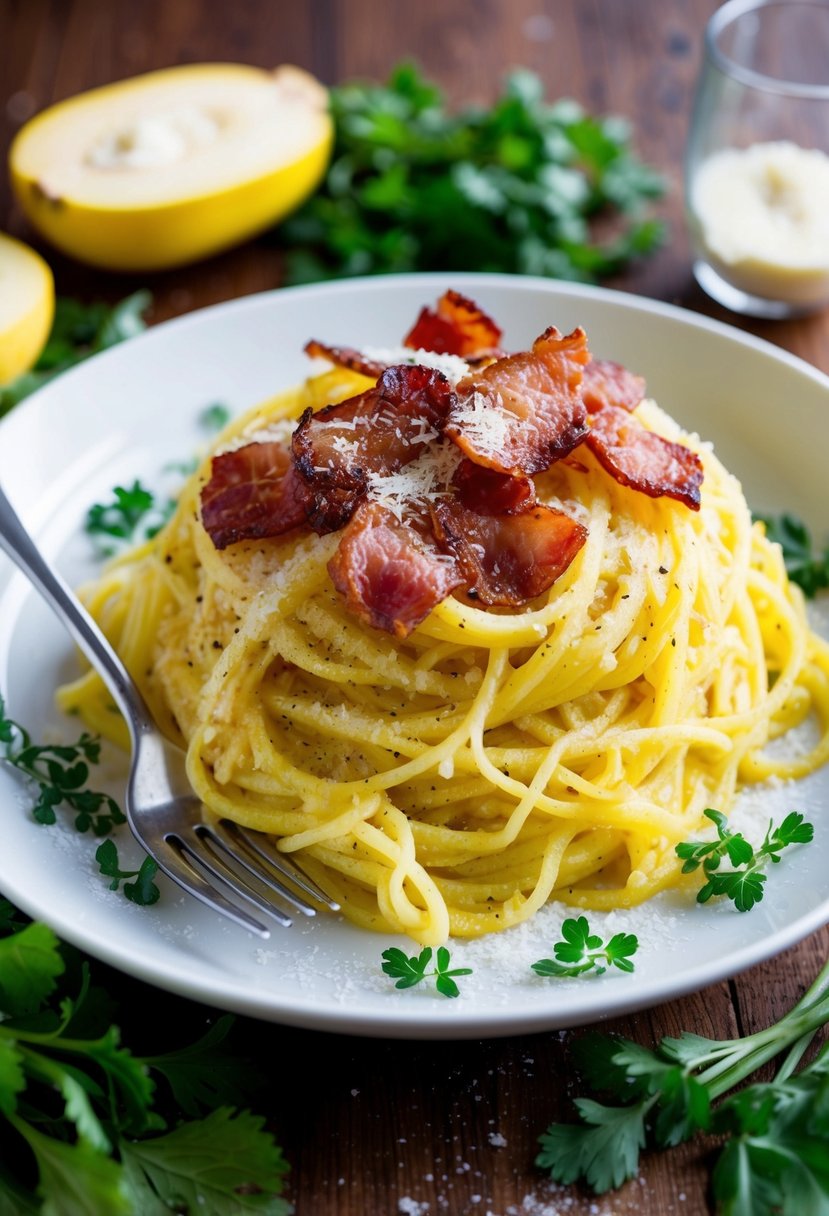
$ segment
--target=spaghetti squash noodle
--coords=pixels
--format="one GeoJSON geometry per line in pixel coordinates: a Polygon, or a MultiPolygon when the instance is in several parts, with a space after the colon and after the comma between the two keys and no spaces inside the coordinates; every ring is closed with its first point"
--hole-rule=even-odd
{"type": "MultiPolygon", "coordinates": [[[[727,811],[743,784],[803,776],[829,758],[829,647],[807,625],[802,595],[787,579],[780,551],[752,520],[740,486],[706,445],[688,436],[650,400],[635,413],[645,430],[695,450],[705,472],[699,509],[622,484],[586,444],[533,476],[537,501],[578,521],[584,542],[549,588],[520,606],[482,604],[465,593],[447,594],[404,637],[354,614],[329,572],[341,533],[295,528],[276,536],[242,539],[218,549],[203,525],[200,500],[212,474],[210,456],[186,483],[173,518],[155,538],[112,564],[82,595],[134,675],[161,727],[187,747],[189,779],[211,812],[274,836],[342,906],[345,916],[362,927],[404,933],[426,945],[501,930],[529,918],[551,898],[580,909],[624,909],[682,882],[674,846],[701,829],[706,806],[727,811]],[[765,745],[812,716],[820,727],[809,751],[776,759],[765,745]]],[[[288,440],[302,413],[358,396],[374,386],[373,376],[339,366],[245,415],[223,433],[216,450],[232,452],[265,436],[288,440]]],[[[91,727],[127,745],[126,732],[99,677],[90,671],[58,693],[62,707],[79,712],[91,727]]]]}

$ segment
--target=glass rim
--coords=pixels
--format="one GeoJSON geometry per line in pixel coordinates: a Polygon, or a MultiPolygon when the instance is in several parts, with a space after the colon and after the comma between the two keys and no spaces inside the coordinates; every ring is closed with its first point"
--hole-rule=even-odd
{"type": "MultiPolygon", "coordinates": [[[[739,64],[721,49],[718,43],[719,36],[731,23],[747,13],[769,7],[791,5],[793,0],[727,0],[724,4],[714,12],[707,22],[705,33],[706,51],[711,61],[725,74],[751,87],[789,97],[816,100],[829,100],[829,84],[810,84],[774,77],[739,64]]],[[[829,18],[829,0],[794,0],[799,6],[825,10],[829,18]]]]}

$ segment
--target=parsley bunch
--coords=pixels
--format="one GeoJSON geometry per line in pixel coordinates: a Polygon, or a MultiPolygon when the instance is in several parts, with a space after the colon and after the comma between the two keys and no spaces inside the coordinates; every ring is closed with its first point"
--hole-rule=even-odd
{"type": "Polygon", "coordinates": [[[119,549],[148,540],[156,535],[173,514],[176,504],[174,499],[168,499],[160,503],[154,493],[145,487],[136,479],[130,487],[115,486],[113,490],[113,501],[106,503],[94,503],[88,510],[83,529],[96,543],[99,557],[106,558],[113,556],[119,549]]]}
{"type": "Polygon", "coordinates": [[[821,551],[815,548],[810,532],[804,523],[793,515],[785,513],[779,516],[756,516],[765,526],[768,539],[781,545],[786,570],[790,580],[798,584],[808,598],[813,598],[819,590],[829,588],[829,544],[821,551]]]}
{"type": "Polygon", "coordinates": [[[84,305],[73,299],[61,298],[57,300],[52,328],[46,344],[33,368],[0,389],[0,418],[20,401],[57,375],[94,354],[142,332],[145,327],[143,316],[151,302],[150,292],[142,289],[113,306],[102,303],[84,305]]]}
{"type": "Polygon", "coordinates": [[[709,808],[703,813],[716,825],[718,839],[705,842],[683,842],[676,846],[676,854],[683,862],[682,873],[691,873],[702,867],[706,882],[697,894],[697,902],[704,903],[714,896],[725,896],[733,901],[738,911],[748,911],[763,898],[766,876],[761,870],[767,862],[779,863],[782,850],[793,844],[810,842],[815,834],[812,825],[804,821],[804,815],[795,812],[789,813],[778,827],[770,822],[764,841],[756,851],[743,836],[728,829],[726,815],[709,808]],[[720,869],[721,863],[727,859],[733,868],[724,870],[720,869]]]}
{"type": "Polygon", "coordinates": [[[241,1084],[249,1083],[252,1069],[228,1054],[223,1045],[233,1019],[223,1017],[195,1045],[160,1056],[140,1058],[121,1045],[118,1027],[109,1023],[104,994],[91,986],[89,971],[41,922],[25,925],[8,902],[0,899],[0,1212],[5,1216],[92,1216],[161,1216],[174,1210],[184,1216],[240,1216],[245,1213],[287,1216],[291,1207],[279,1196],[288,1166],[261,1118],[238,1108],[241,1084]]]}
{"type": "Polygon", "coordinates": [[[552,1124],[540,1138],[542,1150],[535,1161],[561,1183],[569,1184],[581,1178],[598,1194],[619,1186],[637,1173],[640,1151],[649,1143],[662,1147],[676,1145],[703,1131],[726,1138],[711,1180],[715,1199],[722,1216],[799,1216],[829,1212],[829,1047],[799,1072],[795,1071],[815,1032],[829,1021],[829,962],[799,1003],[774,1026],[741,1039],[717,1041],[684,1032],[679,1038],[665,1038],[652,1050],[619,1037],[587,1034],[574,1047],[580,1073],[591,1086],[616,1100],[609,1106],[590,1098],[576,1098],[580,1124],[552,1124]],[[731,1092],[764,1065],[785,1051],[787,1055],[775,1078],[731,1092]]]}
{"type": "Polygon", "coordinates": [[[330,103],[337,133],[333,158],[321,190],[279,229],[279,238],[288,248],[288,279],[299,282],[353,275],[421,270],[465,270],[515,272],[586,281],[617,272],[631,257],[652,251],[662,239],[662,226],[645,215],[645,203],[663,193],[661,178],[631,155],[629,126],[619,119],[591,117],[573,100],[546,104],[540,79],[526,69],[512,74],[494,106],[448,113],[442,94],[412,63],[397,66],[386,85],[348,84],[331,90],[330,103]],[[612,222],[613,235],[601,241],[594,236],[593,218],[612,222]]]}

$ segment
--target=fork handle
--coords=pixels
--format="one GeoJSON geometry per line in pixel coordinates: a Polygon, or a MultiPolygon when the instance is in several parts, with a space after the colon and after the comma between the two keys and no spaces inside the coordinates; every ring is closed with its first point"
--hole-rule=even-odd
{"type": "Polygon", "coordinates": [[[55,571],[49,566],[25,529],[4,493],[0,487],[0,547],[29,579],[66,627],[78,645],[104,679],[128,725],[133,745],[137,743],[137,735],[150,726],[152,719],[145,702],[128,671],[97,624],[55,571]]]}

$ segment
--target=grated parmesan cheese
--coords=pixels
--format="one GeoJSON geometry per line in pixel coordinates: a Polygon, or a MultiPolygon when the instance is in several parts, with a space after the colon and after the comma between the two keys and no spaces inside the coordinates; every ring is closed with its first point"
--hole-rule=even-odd
{"type": "Polygon", "coordinates": [[[469,374],[471,369],[466,361],[458,356],[438,353],[422,349],[413,350],[403,346],[395,348],[375,348],[371,347],[361,348],[360,353],[367,359],[390,365],[408,364],[425,366],[440,371],[454,386],[469,374]]]}
{"type": "Polygon", "coordinates": [[[452,412],[450,420],[453,425],[461,428],[476,450],[486,452],[499,453],[509,449],[511,425],[518,421],[515,416],[510,417],[505,412],[490,405],[486,397],[477,391],[472,391],[452,412]]]}
{"type": "Polygon", "coordinates": [[[386,508],[401,520],[407,507],[419,499],[434,500],[446,493],[453,474],[461,459],[461,453],[454,444],[432,444],[416,459],[397,472],[389,474],[368,473],[368,496],[386,508]]]}

